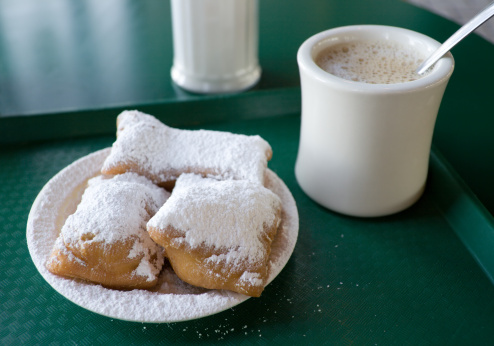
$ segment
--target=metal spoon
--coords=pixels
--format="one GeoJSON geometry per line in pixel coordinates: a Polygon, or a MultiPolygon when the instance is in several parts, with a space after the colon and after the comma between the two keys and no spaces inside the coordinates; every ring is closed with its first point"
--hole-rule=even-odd
{"type": "Polygon", "coordinates": [[[465,37],[489,19],[494,15],[494,1],[484,9],[463,26],[456,32],[447,40],[429,57],[417,68],[416,73],[418,74],[422,74],[435,63],[465,37]]]}

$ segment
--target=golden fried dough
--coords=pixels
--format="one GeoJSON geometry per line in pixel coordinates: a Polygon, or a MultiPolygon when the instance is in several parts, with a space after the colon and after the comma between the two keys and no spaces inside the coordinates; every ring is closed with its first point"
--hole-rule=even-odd
{"type": "Polygon", "coordinates": [[[172,187],[176,179],[183,173],[195,173],[207,177],[216,177],[222,179],[247,180],[262,184],[267,163],[271,159],[272,151],[268,143],[259,136],[249,136],[216,131],[199,130],[195,131],[175,129],[165,125],[152,116],[136,111],[124,111],[117,117],[117,139],[113,145],[110,155],[103,164],[102,173],[107,174],[120,174],[126,172],[134,172],[147,177],[155,183],[168,188],[172,187]]]}
{"type": "Polygon", "coordinates": [[[49,271],[58,275],[86,280],[112,288],[148,288],[154,286],[163,263],[163,249],[151,240],[146,230],[146,223],[167,200],[169,193],[155,185],[146,178],[133,173],[128,173],[111,178],[99,176],[90,180],[75,213],[68,217],[54,246],[51,256],[46,265],[49,271]]]}
{"type": "Polygon", "coordinates": [[[271,245],[280,222],[281,212],[281,203],[279,197],[263,186],[247,181],[230,180],[219,181],[192,174],[183,174],[178,179],[171,196],[165,204],[148,223],[147,228],[152,239],[164,247],[175,273],[184,281],[190,284],[211,289],[226,289],[252,296],[259,297],[264,288],[267,277],[267,268],[271,245]]]}

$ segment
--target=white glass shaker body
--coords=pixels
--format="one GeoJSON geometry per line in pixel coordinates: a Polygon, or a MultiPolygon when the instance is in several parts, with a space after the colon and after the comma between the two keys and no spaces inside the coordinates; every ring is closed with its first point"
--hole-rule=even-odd
{"type": "Polygon", "coordinates": [[[258,0],[171,0],[172,14],[174,59],[171,75],[174,82],[181,87],[192,92],[203,93],[224,93],[242,91],[256,84],[260,77],[261,71],[258,61],[258,0]]]}

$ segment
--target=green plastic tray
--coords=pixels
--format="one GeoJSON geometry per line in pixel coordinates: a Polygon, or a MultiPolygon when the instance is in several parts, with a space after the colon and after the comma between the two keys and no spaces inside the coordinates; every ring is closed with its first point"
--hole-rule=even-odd
{"type": "Polygon", "coordinates": [[[355,24],[390,24],[420,31],[442,42],[459,26],[400,0],[310,0],[260,1],[260,28],[259,57],[263,72],[261,82],[253,89],[240,95],[202,96],[186,93],[170,83],[169,72],[172,61],[170,11],[169,3],[155,0],[124,2],[118,0],[71,2],[60,0],[15,0],[1,3],[0,60],[0,263],[0,344],[140,344],[308,344],[487,345],[494,339],[494,238],[493,221],[483,204],[494,214],[494,165],[490,159],[494,145],[491,89],[484,85],[494,78],[494,46],[472,34],[453,50],[457,65],[443,100],[435,132],[429,179],[425,194],[413,207],[397,215],[376,219],[357,219],[335,214],[315,204],[299,188],[293,172],[298,144],[300,119],[300,94],[296,52],[303,40],[317,32],[336,26],[355,24]],[[114,320],[86,311],[62,297],[45,282],[30,259],[25,236],[28,213],[37,194],[49,179],[70,163],[94,151],[110,146],[114,140],[115,118],[120,109],[137,108],[158,116],[172,126],[195,127],[261,135],[271,143],[275,154],[270,166],[286,183],[297,202],[300,219],[299,240],[287,266],[258,299],[251,299],[232,309],[207,318],[173,324],[142,324],[114,320]],[[468,184],[463,183],[442,156],[442,152],[468,184]],[[470,191],[470,187],[481,200],[482,205],[470,191]]]}
{"type": "Polygon", "coordinates": [[[297,185],[294,174],[294,166],[298,144],[300,118],[298,114],[286,114],[276,117],[234,121],[202,126],[206,128],[248,134],[259,134],[272,144],[274,155],[269,167],[284,180],[296,200],[300,218],[299,238],[292,257],[281,273],[266,289],[260,298],[252,299],[219,314],[192,321],[167,324],[143,324],[110,319],[85,310],[68,301],[50,287],[36,270],[29,256],[25,238],[26,223],[30,207],[39,191],[50,178],[67,165],[79,158],[112,144],[114,136],[98,136],[78,139],[54,141],[3,148],[0,154],[0,216],[2,249],[0,253],[0,344],[31,344],[68,343],[83,345],[107,343],[124,344],[212,343],[220,341],[230,345],[247,344],[297,343],[306,344],[488,344],[492,342],[494,319],[494,288],[491,281],[494,265],[492,252],[494,237],[492,217],[462,183],[436,149],[431,156],[430,174],[425,194],[414,206],[403,212],[389,217],[370,219],[351,218],[333,213],[317,205],[306,196],[297,185]]]}

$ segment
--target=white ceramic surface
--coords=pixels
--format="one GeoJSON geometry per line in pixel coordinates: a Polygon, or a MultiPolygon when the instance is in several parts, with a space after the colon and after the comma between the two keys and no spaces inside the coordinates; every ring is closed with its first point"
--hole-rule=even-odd
{"type": "Polygon", "coordinates": [[[171,0],[172,14],[174,58],[171,74],[173,81],[181,87],[187,90],[199,93],[218,93],[242,91],[252,86],[259,80],[261,73],[258,61],[258,0],[171,0]]]}
{"type": "Polygon", "coordinates": [[[302,95],[302,115],[300,143],[295,169],[297,179],[301,187],[312,199],[331,210],[354,216],[370,217],[387,215],[398,212],[412,205],[423,193],[427,175],[430,149],[437,114],[445,89],[454,67],[454,60],[450,54],[440,60],[429,74],[415,81],[396,84],[368,84],[345,80],[327,73],[315,64],[314,59],[321,50],[333,44],[357,40],[390,40],[399,42],[430,55],[440,44],[427,36],[408,30],[394,27],[364,25],[335,28],[312,36],[301,45],[297,56],[300,72],[302,95]]]}

